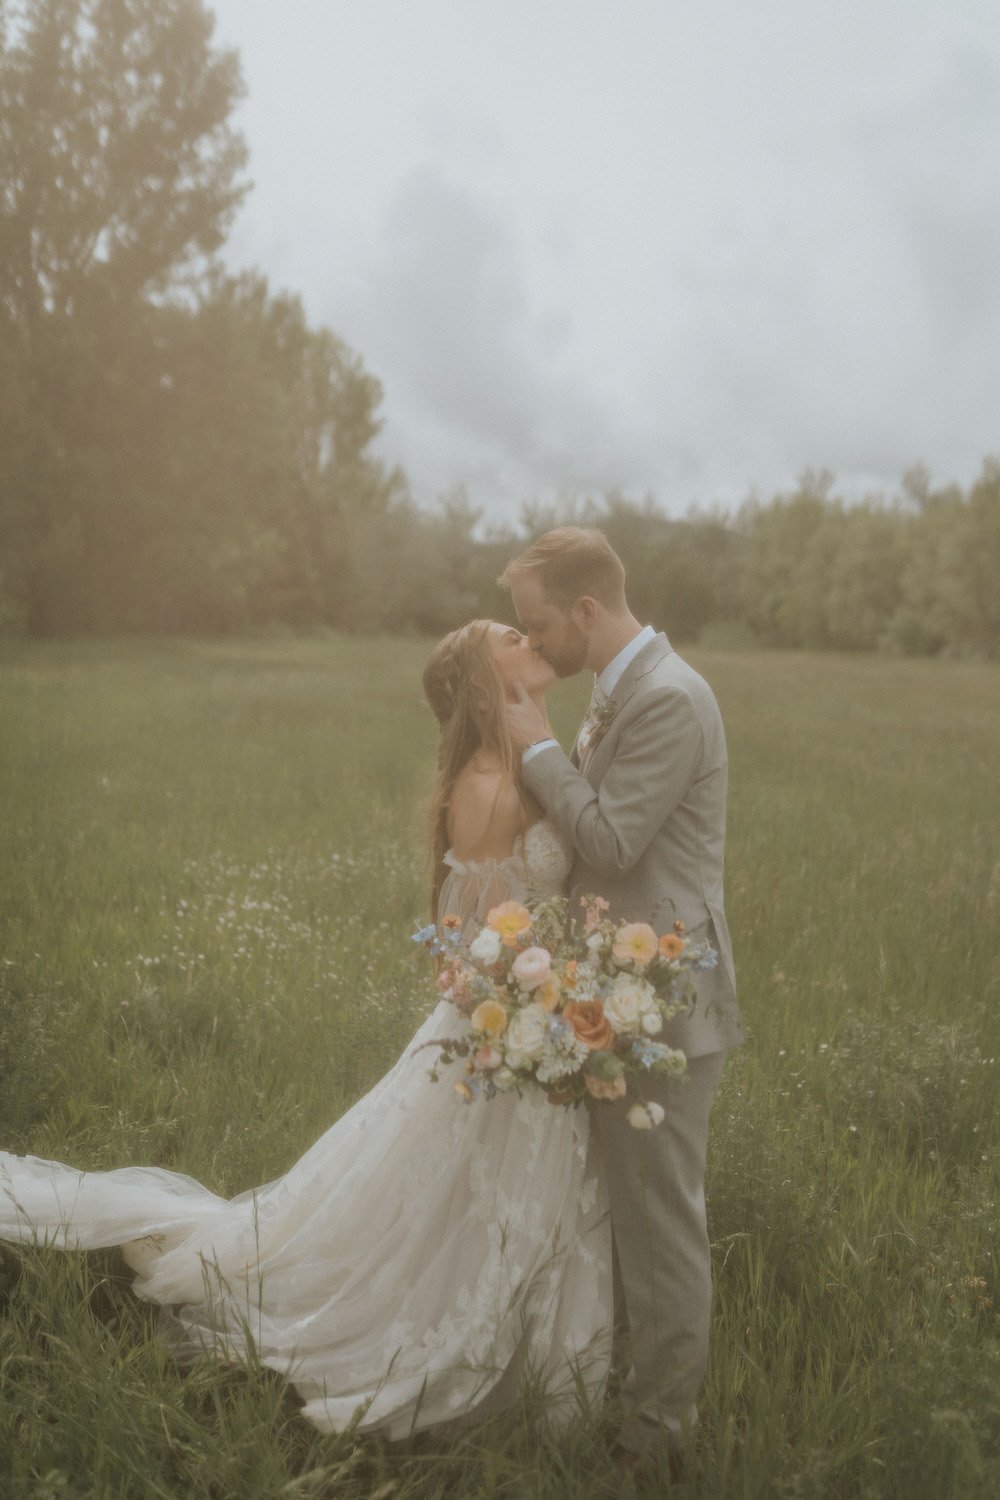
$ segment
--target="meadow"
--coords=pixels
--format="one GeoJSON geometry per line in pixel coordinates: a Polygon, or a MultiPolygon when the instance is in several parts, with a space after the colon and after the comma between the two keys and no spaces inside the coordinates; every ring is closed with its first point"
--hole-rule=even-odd
{"type": "MultiPolygon", "coordinates": [[[[715,1109],[708,1187],[716,1287],[712,1355],[698,1434],[678,1482],[655,1472],[635,1492],[693,1497],[986,1497],[1000,1492],[1000,1037],[1000,673],[972,662],[687,651],[714,686],[728,726],[730,778],[727,902],[750,1044],[731,1057],[715,1109]]],[[[277,1176],[392,1062],[433,1000],[422,958],[407,936],[428,911],[420,819],[436,734],[419,689],[427,641],[332,637],[324,640],[14,643],[0,645],[0,1145],[93,1168],[148,1162],[178,1168],[229,1194],[277,1176]]],[[[134,1297],[117,1256],[3,1247],[0,1251],[0,1494],[12,1497],[508,1497],[613,1497],[633,1492],[613,1463],[614,1404],[555,1437],[534,1401],[447,1444],[426,1436],[400,1448],[308,1428],[281,1377],[259,1367],[178,1369],[155,1338],[155,1311],[134,1297]]],[[[589,692],[583,680],[556,689],[553,720],[568,744],[589,692]]]]}

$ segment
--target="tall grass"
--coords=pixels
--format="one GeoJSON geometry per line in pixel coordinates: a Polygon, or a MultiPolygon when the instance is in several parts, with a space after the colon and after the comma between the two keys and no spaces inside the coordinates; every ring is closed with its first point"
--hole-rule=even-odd
{"type": "MultiPolygon", "coordinates": [[[[1000,1488],[1000,1168],[998,1110],[1000,676],[970,664],[691,652],[716,689],[727,723],[731,763],[728,904],[751,1045],[731,1057],[715,1110],[708,1186],[716,1287],[713,1345],[701,1427],[678,1482],[655,1470],[636,1481],[637,1493],[697,1496],[991,1496],[1000,1488]]],[[[418,689],[425,642],[334,639],[316,642],[8,644],[0,661],[3,949],[0,958],[0,1144],[94,1168],[146,1162],[178,1167],[227,1194],[276,1177],[389,1065],[433,1000],[407,931],[428,909],[418,830],[435,737],[418,689]]],[[[615,1496],[631,1490],[611,1459],[615,1404],[555,1434],[526,1391],[524,1408],[447,1441],[431,1433],[400,1449],[312,1431],[280,1378],[259,1367],[177,1369],[155,1336],[155,1311],[135,1299],[116,1256],[3,1248],[2,1252],[0,1491],[15,1496],[615,1496]]],[[[553,719],[568,739],[585,704],[585,683],[559,686],[553,719]]]]}

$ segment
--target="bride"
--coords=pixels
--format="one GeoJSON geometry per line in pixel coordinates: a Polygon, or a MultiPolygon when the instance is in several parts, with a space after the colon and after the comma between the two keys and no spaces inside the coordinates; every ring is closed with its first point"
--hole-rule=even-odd
{"type": "MultiPolygon", "coordinates": [[[[554,1108],[539,1091],[463,1105],[445,1073],[434,1083],[423,1042],[469,1025],[442,999],[389,1071],[280,1178],[226,1200],[186,1175],[150,1166],[91,1172],[34,1157],[0,1153],[0,1237],[84,1249],[120,1245],[140,1296],[160,1304],[159,1331],[183,1360],[207,1351],[234,1364],[252,1348],[264,1364],[287,1375],[304,1401],[304,1415],[324,1430],[378,1431],[393,1441],[423,1428],[474,1421],[515,1401],[522,1378],[541,1379],[554,1417],[561,1422],[603,1393],[610,1358],[611,1240],[604,1183],[589,1143],[587,1110],[554,1108]]],[[[440,726],[438,770],[432,807],[433,907],[438,919],[454,913],[468,932],[501,900],[550,896],[562,888],[570,868],[567,852],[519,783],[519,766],[506,729],[503,705],[520,681],[541,708],[555,674],[518,631],[476,620],[444,638],[426,665],[423,687],[440,726]]]]}

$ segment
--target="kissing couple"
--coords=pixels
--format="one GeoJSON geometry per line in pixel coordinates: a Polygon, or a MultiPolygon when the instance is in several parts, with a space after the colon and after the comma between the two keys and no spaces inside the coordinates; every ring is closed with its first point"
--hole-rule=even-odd
{"type": "Polygon", "coordinates": [[[422,1047],[456,1021],[450,1001],[439,1001],[392,1068],[279,1178],[226,1200],[186,1175],[151,1166],[92,1172],[35,1157],[0,1153],[0,1239],[48,1241],[68,1250],[120,1246],[140,1295],[159,1304],[159,1332],[182,1360],[206,1352],[233,1363],[249,1355],[287,1376],[304,1402],[303,1414],[323,1430],[377,1432],[393,1441],[426,1429],[457,1430],[514,1403],[530,1379],[557,1423],[600,1405],[612,1375],[620,1390],[625,1457],[663,1445],[674,1453],[691,1431],[707,1360],[712,1285],[703,1182],[709,1117],[727,1051],[744,1041],[722,895],[727,761],[723,722],[710,686],[627,604],[624,566],[600,531],[569,526],[547,533],[511,562],[503,573],[521,629],[476,620],[449,634],[433,651],[422,680],[441,733],[431,819],[432,911],[469,934],[499,902],[567,894],[571,912],[582,894],[602,896],[613,919],[648,923],[659,934],[682,922],[690,939],[711,943],[720,962],[696,975],[696,1003],[665,1025],[664,1040],[688,1056],[686,1079],[649,1074],[647,1094],[665,1114],[656,1129],[632,1129],[622,1101],[561,1110],[534,1089],[466,1107],[431,1077],[422,1047]],[[587,669],[595,675],[592,703],[568,756],[550,731],[544,697],[555,680],[587,669]]]}

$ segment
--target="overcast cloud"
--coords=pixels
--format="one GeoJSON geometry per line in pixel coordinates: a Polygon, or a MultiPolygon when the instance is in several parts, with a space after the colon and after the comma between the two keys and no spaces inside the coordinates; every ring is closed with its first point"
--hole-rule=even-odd
{"type": "Polygon", "coordinates": [[[846,493],[893,489],[911,463],[925,461],[936,479],[969,481],[1000,441],[1000,11],[993,1],[812,0],[413,0],[215,0],[219,40],[239,48],[250,93],[239,118],[251,144],[254,185],[227,252],[233,266],[257,264],[357,349],[384,386],[382,453],[405,468],[421,501],[463,484],[493,518],[512,518],[523,498],[620,487],[637,496],[652,491],[671,511],[788,487],[806,466],[832,468],[846,493]]]}

